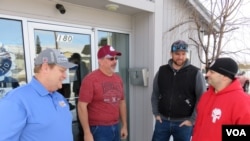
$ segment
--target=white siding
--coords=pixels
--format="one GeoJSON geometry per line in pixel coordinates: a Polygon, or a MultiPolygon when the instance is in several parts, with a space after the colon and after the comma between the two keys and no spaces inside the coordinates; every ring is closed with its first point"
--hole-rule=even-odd
{"type": "Polygon", "coordinates": [[[196,37],[195,33],[192,29],[192,24],[194,24],[186,21],[190,21],[191,13],[189,5],[187,2],[188,1],[178,0],[171,1],[164,1],[164,8],[163,16],[164,14],[163,23],[163,62],[167,63],[168,59],[171,57],[170,54],[170,47],[173,42],[177,40],[183,40],[187,42],[188,42],[190,51],[189,57],[191,61],[191,63],[198,67],[200,67],[200,65],[197,54],[197,50],[192,46],[192,42],[193,41],[189,40],[189,36],[196,37]],[[185,23],[186,24],[181,24],[181,23],[185,23]]]}
{"type": "MultiPolygon", "coordinates": [[[[134,119],[130,121],[130,130],[131,130],[130,134],[131,138],[135,141],[143,141],[150,140],[152,132],[152,125],[153,127],[150,100],[150,90],[148,87],[136,86],[131,86],[130,93],[130,119],[134,119]]],[[[135,68],[133,67],[139,68],[144,67],[148,68],[151,66],[154,55],[149,52],[152,42],[151,38],[152,33],[150,29],[150,25],[149,20],[150,14],[148,13],[142,13],[135,16],[134,17],[134,36],[135,38],[134,47],[132,47],[130,52],[131,56],[131,68],[135,68]]],[[[151,70],[150,73],[152,73],[151,70]]]]}

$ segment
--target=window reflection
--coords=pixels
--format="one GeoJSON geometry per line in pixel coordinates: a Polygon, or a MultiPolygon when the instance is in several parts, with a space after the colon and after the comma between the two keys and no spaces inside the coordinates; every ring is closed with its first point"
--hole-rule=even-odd
{"type": "Polygon", "coordinates": [[[22,26],[22,22],[17,20],[12,20],[8,19],[0,18],[0,32],[1,30],[0,39],[0,98],[4,96],[8,91],[19,86],[19,85],[26,84],[27,81],[26,76],[25,64],[24,55],[23,35],[22,26]]]}

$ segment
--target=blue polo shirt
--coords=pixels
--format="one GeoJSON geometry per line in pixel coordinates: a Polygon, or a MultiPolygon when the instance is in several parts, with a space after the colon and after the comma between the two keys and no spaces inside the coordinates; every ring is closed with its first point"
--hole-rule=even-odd
{"type": "Polygon", "coordinates": [[[72,115],[69,109],[68,104],[66,100],[62,95],[57,92],[49,93],[42,84],[33,77],[30,83],[12,90],[6,96],[0,100],[0,141],[73,141],[72,126],[72,115]]]}

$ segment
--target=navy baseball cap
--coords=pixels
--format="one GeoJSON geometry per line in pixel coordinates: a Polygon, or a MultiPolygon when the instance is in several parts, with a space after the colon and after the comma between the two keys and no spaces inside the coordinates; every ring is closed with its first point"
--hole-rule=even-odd
{"type": "Polygon", "coordinates": [[[188,45],[185,41],[179,40],[177,41],[175,41],[171,46],[171,52],[183,51],[188,52],[188,45]]]}

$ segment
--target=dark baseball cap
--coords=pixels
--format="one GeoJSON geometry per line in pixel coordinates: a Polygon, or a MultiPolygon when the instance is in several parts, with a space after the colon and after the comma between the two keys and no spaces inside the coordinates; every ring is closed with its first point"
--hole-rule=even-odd
{"type": "Polygon", "coordinates": [[[179,40],[175,41],[171,46],[171,52],[183,51],[188,52],[188,45],[185,41],[179,40]]]}

